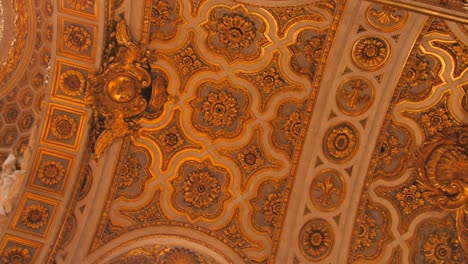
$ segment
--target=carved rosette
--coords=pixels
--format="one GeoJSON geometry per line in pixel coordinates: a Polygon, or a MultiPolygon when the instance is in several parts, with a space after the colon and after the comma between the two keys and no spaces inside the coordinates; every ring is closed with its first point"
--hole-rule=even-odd
{"type": "Polygon", "coordinates": [[[191,160],[186,162],[179,168],[177,177],[170,181],[175,191],[172,193],[172,202],[174,207],[179,211],[185,212],[192,220],[201,217],[213,219],[220,215],[225,208],[224,203],[230,199],[231,195],[228,188],[231,183],[231,177],[229,172],[224,168],[213,164],[211,160],[208,159],[201,162],[191,160]]]}
{"type": "Polygon", "coordinates": [[[325,258],[329,255],[334,244],[334,239],[335,241],[333,230],[330,224],[325,220],[321,218],[317,218],[311,220],[305,224],[302,228],[300,232],[299,239],[299,244],[302,254],[308,259],[315,262],[321,260],[325,258]]]}
{"type": "Polygon", "coordinates": [[[373,71],[378,69],[384,65],[388,59],[390,54],[390,46],[388,42],[384,39],[376,36],[366,36],[357,40],[354,44],[352,50],[352,58],[354,63],[360,68],[364,70],[373,71]]]}
{"type": "Polygon", "coordinates": [[[342,163],[346,162],[354,156],[357,151],[359,144],[359,137],[357,133],[356,129],[351,123],[344,122],[329,128],[324,137],[323,146],[324,152],[327,157],[331,160],[338,163],[342,163]]]}

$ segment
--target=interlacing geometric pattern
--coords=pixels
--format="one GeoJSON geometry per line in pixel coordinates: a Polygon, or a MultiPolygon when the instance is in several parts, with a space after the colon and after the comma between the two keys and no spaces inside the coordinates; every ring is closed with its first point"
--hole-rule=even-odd
{"type": "Polygon", "coordinates": [[[0,52],[0,165],[11,151],[19,159],[9,168],[18,181],[1,172],[0,187],[8,185],[19,194],[9,205],[6,216],[0,215],[0,263],[343,263],[465,263],[468,250],[468,180],[468,82],[468,25],[396,7],[358,0],[301,0],[281,1],[259,0],[153,0],[131,1],[58,0],[54,1],[2,0],[6,22],[0,44],[10,49],[0,52]]]}

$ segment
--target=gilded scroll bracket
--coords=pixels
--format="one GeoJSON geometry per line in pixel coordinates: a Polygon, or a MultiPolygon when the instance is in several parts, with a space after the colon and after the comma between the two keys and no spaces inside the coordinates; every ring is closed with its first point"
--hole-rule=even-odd
{"type": "Polygon", "coordinates": [[[101,156],[112,142],[116,139],[120,139],[133,134],[138,128],[138,120],[143,117],[151,119],[161,115],[164,104],[167,100],[167,81],[162,77],[155,75],[149,61],[149,51],[141,49],[138,44],[133,42],[129,34],[125,19],[122,16],[120,21],[114,23],[110,30],[111,34],[107,40],[102,65],[98,71],[94,72],[88,81],[85,98],[87,106],[93,109],[93,128],[91,134],[91,142],[94,146],[94,152],[97,159],[101,156]]]}

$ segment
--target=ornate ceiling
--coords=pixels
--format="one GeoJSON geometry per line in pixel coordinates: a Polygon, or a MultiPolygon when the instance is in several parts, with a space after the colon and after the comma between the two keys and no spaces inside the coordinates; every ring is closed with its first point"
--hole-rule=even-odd
{"type": "Polygon", "coordinates": [[[59,1],[0,0],[0,58],[0,159],[4,167],[0,178],[0,261],[7,263],[402,263],[465,263],[468,249],[468,28],[467,5],[464,1],[422,2],[335,0],[260,1],[152,0],[124,1],[63,0],[59,1]]]}

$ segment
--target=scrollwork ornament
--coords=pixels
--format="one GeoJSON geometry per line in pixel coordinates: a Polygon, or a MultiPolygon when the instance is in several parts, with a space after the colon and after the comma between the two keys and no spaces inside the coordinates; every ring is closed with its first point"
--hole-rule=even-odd
{"type": "Polygon", "coordinates": [[[442,134],[431,141],[427,142],[419,149],[415,150],[416,161],[415,161],[418,184],[422,192],[424,199],[433,205],[446,210],[457,212],[457,230],[463,246],[467,249],[468,241],[467,225],[466,221],[468,198],[468,179],[467,175],[468,169],[468,146],[466,143],[466,135],[468,135],[468,128],[462,127],[463,128],[446,129],[442,134]]]}
{"type": "Polygon", "coordinates": [[[368,8],[366,14],[366,18],[368,23],[377,30],[385,32],[389,32],[397,30],[401,28],[405,24],[408,17],[408,12],[405,10],[396,8],[396,7],[379,4],[371,4],[368,8]]]}
{"type": "Polygon", "coordinates": [[[139,45],[132,41],[128,32],[125,18],[117,22],[108,42],[108,48],[104,53],[104,62],[100,70],[92,75],[88,83],[85,99],[87,105],[92,107],[94,111],[94,132],[95,136],[94,149],[95,154],[98,159],[108,146],[116,139],[122,138],[134,131],[136,120],[147,112],[158,112],[157,109],[161,109],[167,98],[166,88],[158,78],[152,78],[152,70],[148,60],[149,52],[142,50],[139,45]]]}

